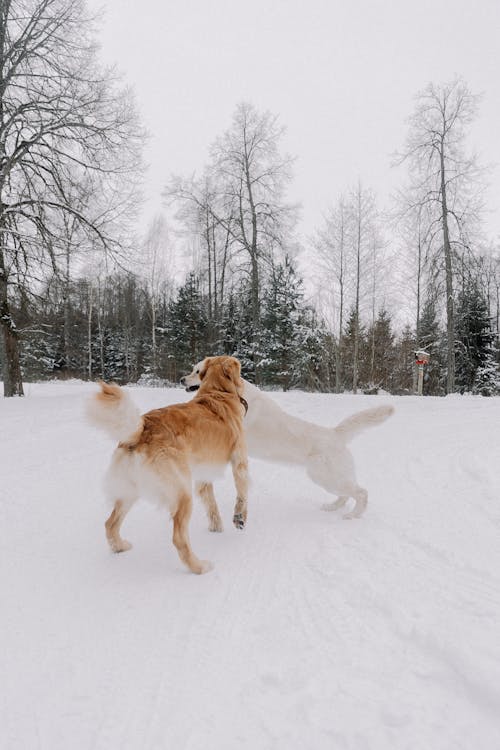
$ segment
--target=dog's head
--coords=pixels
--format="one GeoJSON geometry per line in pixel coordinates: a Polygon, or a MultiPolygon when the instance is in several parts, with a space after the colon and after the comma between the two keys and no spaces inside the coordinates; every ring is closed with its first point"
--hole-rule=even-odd
{"type": "Polygon", "coordinates": [[[189,392],[198,390],[201,384],[202,378],[204,375],[206,367],[205,366],[207,362],[210,358],[206,358],[194,365],[193,369],[190,374],[183,376],[180,380],[181,385],[186,388],[184,389],[189,392]],[[200,374],[203,373],[203,376],[200,374]]]}
{"type": "Polygon", "coordinates": [[[214,357],[207,357],[203,360],[194,366],[192,371],[189,375],[182,377],[180,381],[187,391],[197,391],[202,385],[218,390],[233,392],[235,391],[239,397],[243,395],[244,386],[241,376],[241,366],[239,360],[234,357],[228,356],[218,356],[214,357]]]}

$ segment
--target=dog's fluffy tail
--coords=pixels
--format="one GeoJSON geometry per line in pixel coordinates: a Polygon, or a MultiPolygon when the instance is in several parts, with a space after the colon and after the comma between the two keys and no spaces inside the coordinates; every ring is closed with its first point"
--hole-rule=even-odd
{"type": "Polygon", "coordinates": [[[361,411],[345,419],[334,428],[334,432],[346,443],[355,437],[367,428],[375,426],[383,422],[394,413],[394,407],[390,405],[385,405],[361,411]]]}
{"type": "Polygon", "coordinates": [[[89,421],[95,426],[103,430],[112,438],[120,442],[130,442],[139,436],[143,428],[143,419],[138,409],[132,401],[127,393],[114,383],[109,384],[99,381],[100,391],[89,399],[86,406],[86,414],[89,421]]]}

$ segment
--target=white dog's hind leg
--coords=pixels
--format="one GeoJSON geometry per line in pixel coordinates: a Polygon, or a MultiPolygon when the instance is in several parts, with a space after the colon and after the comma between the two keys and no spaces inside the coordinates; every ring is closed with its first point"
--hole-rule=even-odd
{"type": "Polygon", "coordinates": [[[209,531],[214,532],[223,532],[223,525],[215,497],[212,484],[210,483],[200,481],[195,483],[195,488],[205,507],[209,523],[209,531]]]}
{"type": "Polygon", "coordinates": [[[325,511],[334,511],[344,507],[349,497],[348,495],[344,495],[337,498],[337,500],[327,503],[322,504],[321,509],[325,511]]]}
{"type": "Polygon", "coordinates": [[[361,517],[363,514],[367,506],[368,492],[363,488],[357,486],[355,490],[352,492],[352,496],[355,500],[355,505],[353,510],[343,516],[344,519],[348,520],[361,517]]]}

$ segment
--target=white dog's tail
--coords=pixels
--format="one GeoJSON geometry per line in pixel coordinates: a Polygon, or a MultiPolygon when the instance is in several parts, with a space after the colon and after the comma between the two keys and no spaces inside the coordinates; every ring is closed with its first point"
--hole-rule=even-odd
{"type": "Polygon", "coordinates": [[[394,407],[390,405],[385,405],[359,412],[347,418],[334,428],[334,432],[346,443],[355,437],[367,428],[375,426],[383,422],[394,413],[394,407]]]}
{"type": "Polygon", "coordinates": [[[127,393],[114,383],[109,384],[99,381],[101,390],[88,401],[86,411],[87,417],[93,425],[104,430],[110,437],[120,442],[129,442],[138,437],[143,430],[143,419],[138,409],[132,401],[127,393]]]}

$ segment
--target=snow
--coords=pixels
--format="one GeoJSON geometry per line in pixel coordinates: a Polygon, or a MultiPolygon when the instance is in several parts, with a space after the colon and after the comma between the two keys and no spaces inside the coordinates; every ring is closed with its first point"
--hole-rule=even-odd
{"type": "MultiPolygon", "coordinates": [[[[83,400],[96,386],[74,383],[27,385],[27,398],[1,400],[0,567],[2,598],[0,666],[0,747],[4,750],[236,750],[492,750],[500,747],[500,518],[498,457],[500,398],[464,397],[434,398],[275,393],[270,396],[295,415],[330,426],[360,408],[393,401],[396,416],[352,442],[360,482],[369,489],[369,506],[364,518],[352,522],[318,508],[329,498],[297,468],[251,461],[250,513],[246,531],[237,533],[231,523],[234,495],[229,471],[216,488],[226,532],[210,535],[200,502],[196,504],[190,529],[194,552],[216,563],[212,573],[199,577],[185,571],[171,543],[168,517],[150,504],[138,503],[124,523],[124,535],[135,544],[131,552],[112,556],[105,541],[103,523],[108,511],[101,496],[101,479],[113,447],[108,439],[83,422],[83,400]]],[[[182,390],[132,388],[132,396],[143,410],[190,398],[182,390]]]]}

